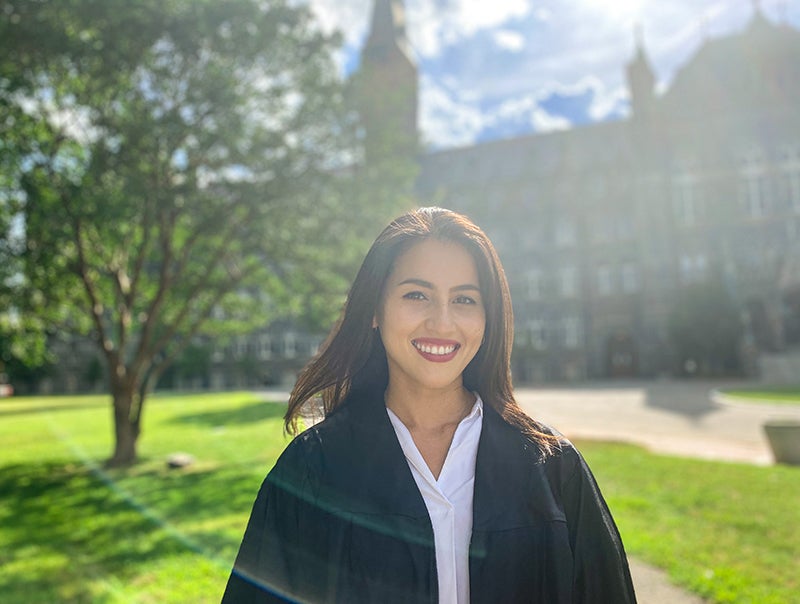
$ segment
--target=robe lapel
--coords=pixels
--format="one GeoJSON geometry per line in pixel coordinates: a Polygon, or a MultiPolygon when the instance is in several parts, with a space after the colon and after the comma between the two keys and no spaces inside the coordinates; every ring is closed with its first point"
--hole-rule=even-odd
{"type": "Polygon", "coordinates": [[[363,506],[362,512],[395,515],[429,521],[427,509],[412,475],[381,398],[365,396],[353,401],[344,420],[350,423],[350,446],[344,448],[350,457],[342,467],[350,476],[345,478],[353,492],[351,506],[363,506]]]}
{"type": "Polygon", "coordinates": [[[473,530],[494,531],[506,530],[530,525],[534,520],[565,520],[563,506],[557,499],[559,490],[551,474],[561,465],[556,456],[545,461],[538,446],[530,441],[517,429],[505,422],[493,408],[484,405],[485,418],[476,460],[473,519],[473,530]]]}
{"type": "Polygon", "coordinates": [[[531,452],[526,452],[526,447],[531,447],[515,429],[507,424],[488,403],[484,408],[484,423],[479,443],[476,462],[473,502],[473,531],[490,531],[517,528],[527,521],[527,517],[524,494],[528,492],[531,481],[531,452]]]}

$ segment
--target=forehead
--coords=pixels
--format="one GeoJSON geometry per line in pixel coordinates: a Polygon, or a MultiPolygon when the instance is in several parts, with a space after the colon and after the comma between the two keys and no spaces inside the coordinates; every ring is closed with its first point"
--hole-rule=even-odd
{"type": "Polygon", "coordinates": [[[397,258],[389,280],[389,285],[394,286],[406,279],[412,278],[425,280],[441,288],[447,288],[459,285],[471,284],[478,286],[478,272],[474,259],[462,245],[456,243],[431,239],[427,239],[413,245],[397,258]]]}

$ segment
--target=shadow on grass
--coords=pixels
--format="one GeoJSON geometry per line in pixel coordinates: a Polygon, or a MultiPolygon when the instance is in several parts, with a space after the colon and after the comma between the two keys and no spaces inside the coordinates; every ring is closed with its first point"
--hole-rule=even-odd
{"type": "Polygon", "coordinates": [[[83,602],[97,601],[97,582],[111,579],[127,584],[158,561],[192,553],[225,561],[232,560],[241,536],[241,527],[222,532],[212,524],[203,529],[202,520],[239,514],[246,517],[258,486],[253,480],[250,468],[229,467],[211,472],[162,475],[156,473],[128,478],[121,474],[107,483],[88,467],[53,462],[40,464],[16,464],[3,467],[0,473],[0,588],[3,602],[60,601],[83,602]]]}
{"type": "Polygon", "coordinates": [[[37,405],[32,403],[29,407],[4,408],[0,404],[0,418],[5,417],[37,414],[40,413],[50,413],[64,411],[70,411],[90,409],[96,409],[99,407],[109,406],[109,402],[104,401],[100,403],[93,403],[77,402],[73,404],[43,405],[37,405]]]}
{"type": "Polygon", "coordinates": [[[211,411],[174,417],[171,422],[183,424],[205,425],[214,427],[219,426],[239,424],[249,424],[271,419],[282,419],[286,411],[286,404],[267,401],[261,401],[225,411],[211,411]]]}

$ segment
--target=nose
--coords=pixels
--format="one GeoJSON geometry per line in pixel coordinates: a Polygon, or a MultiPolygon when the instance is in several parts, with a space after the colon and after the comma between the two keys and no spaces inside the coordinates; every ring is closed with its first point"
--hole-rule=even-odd
{"type": "Polygon", "coordinates": [[[435,333],[448,333],[453,330],[454,324],[453,307],[447,302],[432,304],[426,323],[426,327],[435,333]]]}

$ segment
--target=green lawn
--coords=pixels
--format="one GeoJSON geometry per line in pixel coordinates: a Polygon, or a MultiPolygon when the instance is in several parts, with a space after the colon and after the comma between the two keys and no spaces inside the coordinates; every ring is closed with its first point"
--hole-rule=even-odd
{"type": "Polygon", "coordinates": [[[153,398],[145,409],[144,432],[140,442],[141,464],[130,470],[103,471],[95,462],[111,454],[110,410],[106,399],[100,397],[15,399],[0,401],[0,594],[4,603],[57,602],[218,602],[260,481],[287,442],[281,431],[284,407],[248,396],[247,393],[153,398]],[[179,450],[195,455],[197,463],[187,471],[166,469],[165,456],[179,450]]]}
{"type": "MultiPolygon", "coordinates": [[[[130,470],[104,471],[96,464],[111,452],[110,409],[102,396],[0,399],[0,593],[5,604],[40,602],[194,602],[218,602],[259,482],[287,441],[282,432],[282,406],[241,393],[153,398],[146,409],[140,449],[142,463],[130,470]],[[177,450],[194,454],[198,462],[188,470],[166,470],[164,458],[177,450]]],[[[635,447],[587,442],[580,444],[608,499],[630,553],[667,569],[676,580],[717,602],[793,602],[800,587],[800,468],[763,467],[685,460],[649,454],[635,447]]]]}
{"type": "Polygon", "coordinates": [[[751,389],[731,390],[724,390],[723,394],[730,397],[740,399],[747,402],[758,403],[780,404],[793,405],[800,405],[800,386],[794,386],[790,387],[767,387],[751,389]]]}
{"type": "Polygon", "coordinates": [[[617,521],[628,553],[667,570],[672,579],[713,602],[744,604],[784,604],[800,602],[800,467],[779,466],[767,467],[679,458],[651,454],[640,448],[621,444],[585,442],[578,444],[596,475],[617,521]]]}

